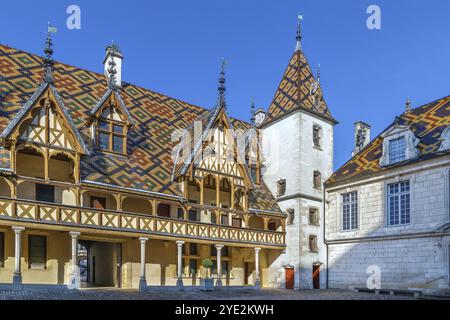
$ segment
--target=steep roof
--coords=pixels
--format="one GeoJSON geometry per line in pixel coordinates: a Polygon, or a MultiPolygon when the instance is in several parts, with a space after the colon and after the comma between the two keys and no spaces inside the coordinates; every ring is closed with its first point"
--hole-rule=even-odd
{"type": "Polygon", "coordinates": [[[263,127],[288,114],[299,109],[306,110],[331,122],[336,123],[336,121],[331,114],[324,99],[320,86],[318,87],[320,99],[319,103],[314,103],[314,97],[311,93],[311,89],[316,81],[309,65],[304,55],[302,50],[296,50],[292,56],[280,83],[277,89],[264,121],[262,124],[263,127]]]}
{"type": "MultiPolygon", "coordinates": [[[[130,114],[136,125],[128,133],[128,156],[109,154],[96,151],[81,160],[81,180],[99,184],[107,184],[125,188],[139,189],[145,192],[155,192],[167,195],[182,196],[178,183],[172,182],[171,176],[173,165],[171,154],[174,145],[171,141],[171,134],[176,128],[184,129],[191,125],[194,120],[208,117],[211,111],[165,95],[124,82],[120,94],[130,114]]],[[[4,131],[37,89],[43,74],[42,57],[2,45],[0,45],[0,132],[4,131]]],[[[53,70],[54,84],[59,93],[64,105],[87,146],[93,148],[89,130],[85,126],[93,109],[108,90],[106,78],[101,74],[56,62],[53,70]]],[[[252,204],[252,208],[280,212],[273,195],[263,186],[256,191],[259,195],[252,204]]],[[[230,120],[235,129],[245,130],[251,127],[249,123],[232,118],[230,120]]]]}
{"type": "Polygon", "coordinates": [[[419,155],[417,158],[386,167],[380,167],[380,159],[382,155],[382,149],[383,143],[382,134],[392,127],[396,122],[393,123],[350,160],[342,166],[327,180],[326,185],[330,187],[345,181],[365,178],[392,168],[415,162],[424,160],[450,153],[449,151],[443,152],[438,152],[441,142],[440,137],[445,128],[450,125],[450,95],[441,99],[432,102],[404,113],[397,119],[397,124],[409,126],[413,132],[420,140],[418,145],[419,155]]]}

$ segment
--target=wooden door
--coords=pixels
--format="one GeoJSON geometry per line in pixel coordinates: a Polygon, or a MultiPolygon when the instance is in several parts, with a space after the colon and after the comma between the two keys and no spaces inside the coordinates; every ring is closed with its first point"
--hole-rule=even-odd
{"type": "Polygon", "coordinates": [[[313,288],[316,289],[320,289],[320,265],[314,265],[313,268],[313,288]]]}
{"type": "Polygon", "coordinates": [[[288,289],[294,289],[294,278],[295,280],[294,275],[295,275],[294,268],[285,268],[285,288],[288,289]]]}
{"type": "Polygon", "coordinates": [[[248,282],[249,275],[250,277],[250,273],[249,268],[250,270],[249,264],[250,263],[246,262],[244,264],[244,284],[246,285],[250,284],[248,282]]]}

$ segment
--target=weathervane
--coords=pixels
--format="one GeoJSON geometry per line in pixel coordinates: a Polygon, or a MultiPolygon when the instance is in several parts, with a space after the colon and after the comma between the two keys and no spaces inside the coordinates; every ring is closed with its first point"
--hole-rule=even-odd
{"type": "Polygon", "coordinates": [[[223,58],[222,57],[222,62],[220,75],[219,82],[218,92],[219,92],[218,102],[218,106],[223,106],[225,109],[226,107],[225,94],[226,89],[225,84],[226,81],[225,76],[225,67],[227,63],[227,61],[223,58]]]}
{"type": "Polygon", "coordinates": [[[301,22],[303,19],[303,15],[299,14],[298,17],[297,29],[296,44],[296,51],[301,51],[301,41],[302,37],[301,28],[301,22]]]}

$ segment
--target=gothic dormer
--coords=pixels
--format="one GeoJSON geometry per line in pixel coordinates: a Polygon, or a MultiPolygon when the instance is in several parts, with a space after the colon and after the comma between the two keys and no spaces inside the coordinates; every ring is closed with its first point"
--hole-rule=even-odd
{"type": "Polygon", "coordinates": [[[119,88],[115,77],[117,73],[115,68],[116,66],[114,59],[109,59],[109,68],[107,72],[108,76],[108,89],[98,103],[90,112],[91,116],[90,122],[93,145],[94,149],[117,154],[127,154],[127,136],[128,130],[134,123],[133,119],[120,94],[119,88]]]}
{"type": "Polygon", "coordinates": [[[243,155],[238,145],[238,138],[227,113],[225,94],[225,76],[223,63],[219,85],[219,93],[216,107],[211,110],[206,116],[196,121],[191,127],[186,129],[181,139],[174,163],[174,168],[172,179],[179,182],[184,195],[191,200],[197,192],[193,189],[192,185],[198,186],[201,194],[200,198],[195,202],[225,208],[235,208],[248,209],[248,193],[254,186],[243,155]],[[202,132],[196,135],[195,132],[202,132]]]}

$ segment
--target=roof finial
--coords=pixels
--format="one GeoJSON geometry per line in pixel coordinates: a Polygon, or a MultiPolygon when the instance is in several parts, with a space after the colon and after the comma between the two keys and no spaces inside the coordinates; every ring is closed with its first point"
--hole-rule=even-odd
{"type": "Polygon", "coordinates": [[[320,83],[321,71],[321,66],[322,65],[318,64],[317,69],[317,74],[316,79],[317,77],[317,82],[320,83]]]}
{"type": "Polygon", "coordinates": [[[302,50],[301,45],[302,36],[301,29],[301,22],[303,19],[303,15],[300,15],[299,13],[298,18],[297,28],[296,43],[296,51],[300,51],[302,50]]]}
{"type": "Polygon", "coordinates": [[[117,72],[115,69],[116,63],[115,64],[114,58],[111,58],[109,62],[109,67],[108,72],[109,76],[108,83],[110,89],[113,90],[117,89],[116,80],[115,76],[117,72]]]}
{"type": "Polygon", "coordinates": [[[51,36],[51,33],[55,33],[56,32],[56,28],[51,26],[49,21],[48,23],[47,37],[46,39],[44,53],[45,53],[44,64],[44,82],[51,84],[53,84],[53,77],[52,72],[54,63],[53,58],[53,44],[51,36]]]}
{"type": "Polygon", "coordinates": [[[223,58],[222,57],[222,62],[220,75],[219,82],[218,90],[219,94],[218,101],[218,107],[224,106],[222,107],[226,108],[225,91],[226,91],[225,82],[226,82],[225,75],[225,67],[227,63],[225,59],[223,58]]]}
{"type": "Polygon", "coordinates": [[[251,119],[250,117],[251,123],[254,127],[255,125],[255,119],[256,121],[255,114],[255,106],[254,99],[252,96],[251,101],[251,111],[250,109],[251,115],[251,119]]]}
{"type": "Polygon", "coordinates": [[[407,99],[405,105],[406,112],[410,112],[411,110],[411,101],[410,97],[407,97],[407,99]]]}

